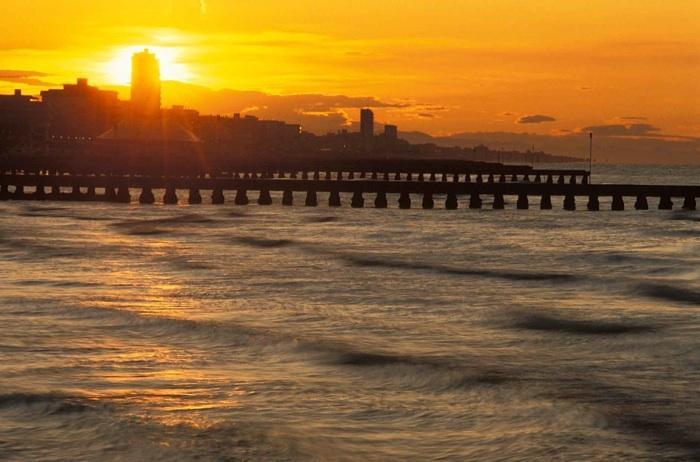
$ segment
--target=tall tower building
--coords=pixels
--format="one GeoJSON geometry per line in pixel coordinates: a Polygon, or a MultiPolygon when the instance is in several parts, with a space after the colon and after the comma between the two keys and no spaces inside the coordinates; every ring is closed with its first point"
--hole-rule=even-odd
{"type": "Polygon", "coordinates": [[[161,100],[160,71],[159,62],[154,54],[147,49],[142,52],[134,54],[132,58],[131,101],[133,112],[138,117],[154,117],[160,114],[161,100]]]}
{"type": "Polygon", "coordinates": [[[361,135],[363,139],[367,140],[371,140],[374,135],[374,114],[372,110],[368,109],[361,109],[361,135]]]}

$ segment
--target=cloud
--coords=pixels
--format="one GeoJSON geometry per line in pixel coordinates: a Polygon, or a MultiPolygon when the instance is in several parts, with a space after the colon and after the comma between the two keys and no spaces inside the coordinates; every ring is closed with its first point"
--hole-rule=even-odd
{"type": "Polygon", "coordinates": [[[33,86],[56,86],[53,83],[42,80],[36,77],[44,77],[50,75],[45,73],[37,71],[13,70],[0,70],[0,81],[9,82],[33,86]]]}
{"type": "Polygon", "coordinates": [[[645,117],[629,116],[624,116],[626,117],[622,117],[618,118],[621,120],[640,121],[644,121],[649,120],[645,117]]]}
{"type": "Polygon", "coordinates": [[[592,126],[583,128],[582,131],[587,132],[591,132],[599,136],[618,137],[633,136],[631,137],[653,136],[657,136],[660,129],[650,124],[642,123],[637,123],[633,124],[615,124],[592,126]]]}
{"type": "Polygon", "coordinates": [[[517,122],[519,124],[536,124],[548,122],[553,122],[557,120],[555,118],[547,115],[542,115],[539,114],[535,115],[530,115],[521,117],[517,122]]]}

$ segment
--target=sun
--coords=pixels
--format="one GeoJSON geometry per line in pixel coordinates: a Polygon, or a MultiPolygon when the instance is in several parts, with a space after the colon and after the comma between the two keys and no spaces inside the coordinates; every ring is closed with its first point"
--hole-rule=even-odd
{"type": "Polygon", "coordinates": [[[168,47],[144,45],[136,45],[122,48],[120,48],[114,51],[112,59],[105,63],[103,71],[107,82],[117,85],[129,85],[131,80],[131,61],[133,54],[147,49],[156,55],[160,63],[161,80],[173,80],[187,82],[191,80],[192,74],[187,64],[181,62],[182,54],[178,48],[174,47],[168,47]]]}

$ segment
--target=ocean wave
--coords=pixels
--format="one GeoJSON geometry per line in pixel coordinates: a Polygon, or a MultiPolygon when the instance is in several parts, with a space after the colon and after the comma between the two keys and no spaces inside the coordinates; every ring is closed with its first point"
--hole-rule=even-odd
{"type": "Polygon", "coordinates": [[[19,209],[29,213],[38,212],[42,212],[61,211],[68,210],[68,207],[50,206],[37,206],[27,205],[20,208],[22,209],[19,209]]]}
{"type": "Polygon", "coordinates": [[[373,378],[382,381],[391,380],[400,388],[425,391],[431,393],[453,392],[480,386],[493,386],[515,381],[515,377],[503,371],[481,365],[476,360],[468,361],[450,358],[403,355],[386,352],[365,351],[346,344],[328,341],[300,341],[298,348],[301,352],[311,352],[318,355],[317,360],[325,364],[347,368],[362,370],[362,375],[367,379],[373,378]]]}
{"type": "Polygon", "coordinates": [[[172,423],[158,419],[140,409],[126,409],[108,397],[94,400],[57,393],[34,393],[17,392],[0,394],[0,412],[3,416],[3,425],[0,429],[0,458],[6,457],[10,460],[84,460],[119,461],[130,460],[169,461],[276,460],[289,460],[283,444],[268,439],[269,428],[263,428],[252,421],[231,423],[196,424],[185,421],[172,423]]]}
{"type": "Polygon", "coordinates": [[[246,212],[238,210],[228,210],[224,212],[220,212],[219,214],[230,218],[242,218],[250,216],[246,213],[246,212]]]}
{"type": "MultiPolygon", "coordinates": [[[[598,254],[605,260],[614,263],[625,263],[629,262],[634,263],[650,264],[657,263],[669,263],[671,260],[667,258],[662,258],[649,255],[645,255],[625,253],[613,252],[611,253],[606,253],[598,254]]],[[[590,254],[585,254],[585,256],[590,257],[590,254]]]]}
{"type": "Polygon", "coordinates": [[[178,225],[189,225],[215,223],[217,220],[198,214],[191,213],[181,215],[150,219],[138,219],[113,222],[111,226],[118,229],[124,234],[132,236],[155,236],[167,234],[178,229],[178,225]]]}
{"type": "Polygon", "coordinates": [[[76,214],[82,211],[81,210],[68,208],[69,207],[49,206],[24,206],[18,210],[15,216],[35,218],[59,218],[70,219],[80,221],[111,221],[114,219],[103,214],[97,215],[88,215],[76,214]]]}
{"type": "Polygon", "coordinates": [[[147,225],[134,225],[133,227],[129,227],[126,233],[127,235],[138,236],[152,236],[166,234],[170,232],[167,230],[147,225]]]}
{"type": "Polygon", "coordinates": [[[277,343],[293,343],[294,337],[290,335],[277,334],[269,330],[250,327],[227,321],[199,320],[153,315],[115,308],[101,307],[97,308],[68,305],[51,308],[52,315],[57,316],[76,317],[82,320],[97,322],[103,325],[107,325],[116,336],[121,333],[131,335],[135,333],[172,344],[197,345],[204,345],[208,347],[258,346],[262,347],[277,343]]]}
{"type": "Polygon", "coordinates": [[[309,217],[305,219],[304,218],[304,222],[309,223],[329,223],[336,222],[340,220],[340,218],[336,216],[320,216],[318,217],[309,217]]]}
{"type": "Polygon", "coordinates": [[[691,212],[685,211],[675,211],[670,215],[669,219],[679,221],[685,221],[700,222],[700,216],[691,212]]]}
{"type": "Polygon", "coordinates": [[[645,283],[637,286],[639,292],[648,297],[668,301],[694,305],[700,305],[700,292],[690,289],[670,285],[662,284],[645,283]]]}
{"type": "Polygon", "coordinates": [[[162,259],[163,261],[171,265],[177,269],[185,271],[196,270],[207,270],[212,268],[212,266],[206,263],[199,261],[194,261],[184,256],[170,256],[162,259]]]}
{"type": "Polygon", "coordinates": [[[35,239],[10,237],[0,237],[0,247],[6,248],[9,253],[22,252],[33,260],[46,261],[47,258],[80,258],[95,252],[95,249],[88,249],[84,246],[80,247],[69,245],[63,242],[57,245],[51,245],[47,243],[43,243],[35,239]]]}
{"type": "Polygon", "coordinates": [[[112,221],[114,218],[107,217],[89,216],[73,215],[65,214],[43,213],[17,213],[16,216],[24,217],[39,218],[59,218],[70,219],[78,221],[88,221],[92,222],[97,221],[112,221]]]}
{"type": "Polygon", "coordinates": [[[242,236],[234,239],[238,242],[250,246],[260,248],[276,248],[287,247],[295,245],[295,241],[287,239],[270,239],[254,237],[242,236]]]}
{"type": "Polygon", "coordinates": [[[569,283],[577,282],[581,277],[570,273],[514,271],[504,270],[493,270],[481,268],[464,268],[412,261],[398,260],[377,256],[366,256],[330,250],[304,242],[287,239],[274,239],[246,236],[235,237],[236,242],[259,248],[267,248],[296,247],[310,253],[334,257],[350,265],[360,267],[376,267],[392,269],[402,269],[414,271],[425,271],[454,276],[467,276],[500,279],[515,281],[543,281],[569,283]]]}
{"type": "Polygon", "coordinates": [[[112,226],[119,228],[129,228],[146,226],[151,225],[155,226],[160,225],[166,226],[167,225],[192,224],[203,224],[217,222],[213,219],[199,214],[185,214],[181,215],[152,219],[127,220],[113,223],[112,226]]]}
{"type": "Polygon", "coordinates": [[[15,408],[28,408],[43,415],[53,415],[75,413],[80,413],[92,409],[92,406],[88,405],[85,400],[74,396],[70,396],[57,393],[12,392],[0,394],[0,409],[15,408]]]}
{"type": "Polygon", "coordinates": [[[657,326],[608,321],[580,320],[566,319],[538,313],[529,313],[516,315],[516,320],[513,326],[522,329],[541,331],[549,331],[576,334],[585,335],[614,335],[653,332],[657,330],[657,326]]]}
{"type": "Polygon", "coordinates": [[[551,390],[557,398],[580,403],[591,406],[593,410],[603,417],[605,426],[615,428],[623,432],[638,435],[648,444],[665,449],[674,448],[678,454],[677,460],[700,460],[700,428],[697,421],[692,419],[692,413],[686,418],[687,412],[681,407],[673,406],[667,394],[657,395],[647,392],[636,392],[584,378],[574,380],[563,380],[550,384],[556,386],[551,390]]]}
{"type": "Polygon", "coordinates": [[[516,281],[541,281],[564,282],[574,282],[580,278],[576,275],[565,273],[539,272],[511,271],[470,268],[462,268],[424,263],[387,259],[375,257],[368,257],[355,255],[341,254],[341,258],[351,265],[362,267],[380,267],[392,269],[404,269],[422,271],[429,271],[448,275],[459,276],[470,276],[501,279],[516,281]]]}
{"type": "Polygon", "coordinates": [[[105,284],[94,282],[65,280],[53,280],[36,279],[32,280],[20,280],[13,282],[14,285],[21,286],[45,286],[61,288],[79,288],[83,287],[87,288],[98,287],[103,287],[105,284]]]}

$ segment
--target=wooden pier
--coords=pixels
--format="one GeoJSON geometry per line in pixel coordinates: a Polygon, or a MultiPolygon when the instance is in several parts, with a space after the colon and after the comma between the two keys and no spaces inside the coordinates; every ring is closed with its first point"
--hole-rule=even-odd
{"type": "Polygon", "coordinates": [[[468,208],[479,209],[484,207],[484,197],[491,197],[490,206],[495,209],[505,209],[507,195],[515,199],[507,201],[520,210],[536,207],[545,210],[554,208],[558,202],[564,210],[573,210],[585,199],[585,210],[600,211],[600,198],[611,198],[611,210],[623,210],[627,207],[642,210],[650,209],[648,198],[658,198],[658,209],[671,211],[674,207],[696,211],[696,202],[700,194],[700,186],[612,184],[590,184],[588,172],[580,170],[539,170],[529,168],[521,171],[513,170],[507,173],[501,168],[482,168],[477,172],[454,172],[324,171],[288,171],[235,173],[214,176],[178,177],[123,175],[90,175],[7,172],[0,172],[0,200],[63,200],[129,203],[133,200],[143,204],[175,204],[180,203],[199,204],[207,200],[214,204],[224,204],[226,191],[235,191],[235,205],[246,205],[253,201],[261,205],[272,205],[271,192],[282,192],[281,205],[294,205],[294,193],[303,193],[306,206],[317,206],[322,200],[332,207],[342,206],[341,193],[353,194],[348,206],[356,208],[372,205],[377,208],[398,207],[404,209],[415,207],[429,209],[440,207],[438,200],[443,201],[446,209],[468,208]]]}

